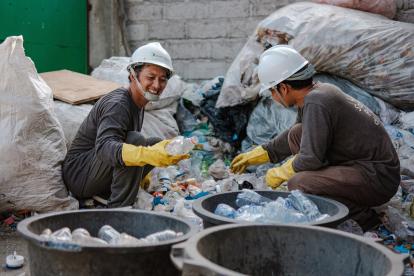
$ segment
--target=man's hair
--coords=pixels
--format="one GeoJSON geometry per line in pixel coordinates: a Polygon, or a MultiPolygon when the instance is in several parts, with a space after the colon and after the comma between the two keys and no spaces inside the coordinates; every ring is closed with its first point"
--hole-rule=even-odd
{"type": "MultiPolygon", "coordinates": [[[[309,86],[313,83],[313,79],[312,77],[304,80],[285,80],[281,82],[289,85],[294,89],[301,89],[309,86]]],[[[296,72],[294,74],[299,73],[305,70],[308,66],[309,65],[306,65],[296,72]]]]}
{"type": "MultiPolygon", "coordinates": [[[[138,76],[141,71],[147,66],[153,64],[147,63],[141,63],[143,64],[138,64],[134,66],[133,67],[133,68],[135,71],[137,75],[138,76]]],[[[162,68],[166,70],[166,75],[167,79],[171,79],[170,78],[172,74],[173,73],[169,70],[163,67],[162,68]]]]}

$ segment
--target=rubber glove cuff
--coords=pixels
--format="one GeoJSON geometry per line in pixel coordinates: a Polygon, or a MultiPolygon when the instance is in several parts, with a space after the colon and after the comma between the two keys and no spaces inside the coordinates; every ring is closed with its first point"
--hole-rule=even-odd
{"type": "Polygon", "coordinates": [[[289,159],[282,165],[278,167],[270,169],[267,171],[265,179],[267,185],[274,189],[278,187],[285,181],[289,180],[295,173],[294,169],[293,168],[293,162],[296,156],[293,156],[293,157],[289,159]]]}

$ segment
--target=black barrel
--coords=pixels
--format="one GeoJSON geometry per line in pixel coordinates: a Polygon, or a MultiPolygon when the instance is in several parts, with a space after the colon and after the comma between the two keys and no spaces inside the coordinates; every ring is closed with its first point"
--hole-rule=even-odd
{"type": "Polygon", "coordinates": [[[178,271],[171,262],[169,256],[172,245],[186,240],[196,232],[195,228],[183,220],[167,214],[162,214],[146,211],[127,209],[104,209],[100,210],[83,210],[53,213],[31,217],[22,221],[18,225],[18,232],[27,240],[30,260],[30,270],[32,276],[41,275],[147,275],[179,275],[178,271]],[[183,232],[184,235],[174,239],[148,246],[133,246],[129,247],[111,246],[102,247],[71,245],[47,241],[39,235],[46,227],[54,231],[67,226],[72,230],[81,227],[89,231],[92,236],[97,236],[99,229],[106,224],[110,225],[121,233],[125,232],[133,236],[140,238],[156,232],[168,229],[178,232],[183,232]]]}
{"type": "MultiPolygon", "coordinates": [[[[200,198],[193,203],[193,212],[203,219],[204,228],[219,225],[231,223],[245,223],[247,222],[228,218],[214,214],[214,212],[218,204],[223,203],[231,206],[236,209],[238,208],[235,202],[236,202],[237,196],[242,191],[237,191],[233,192],[228,192],[215,194],[200,198]]],[[[328,199],[318,196],[305,194],[306,196],[314,202],[318,207],[321,213],[330,215],[330,217],[319,221],[304,223],[303,224],[324,226],[329,227],[334,227],[344,220],[348,214],[348,208],[344,205],[334,200],[328,199]]],[[[279,197],[287,198],[290,193],[286,192],[263,190],[255,190],[262,196],[275,200],[279,197]]]]}
{"type": "Polygon", "coordinates": [[[328,276],[391,276],[402,275],[404,268],[404,261],[409,261],[409,254],[398,255],[386,247],[368,239],[344,232],[323,227],[299,225],[232,224],[208,228],[195,235],[185,242],[181,244],[174,245],[171,254],[172,260],[182,272],[182,276],[213,275],[227,275],[231,276],[250,275],[266,275],[283,276],[287,275],[328,276]]]}

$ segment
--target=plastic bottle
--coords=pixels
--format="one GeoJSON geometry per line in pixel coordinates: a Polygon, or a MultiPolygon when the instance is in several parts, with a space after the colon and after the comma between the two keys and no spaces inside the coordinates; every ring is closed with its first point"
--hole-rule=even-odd
{"type": "Polygon", "coordinates": [[[46,239],[49,239],[52,233],[51,229],[47,228],[43,230],[40,236],[46,239]]]}
{"type": "Polygon", "coordinates": [[[289,196],[288,198],[295,209],[296,209],[301,212],[307,217],[309,221],[312,221],[318,218],[321,214],[319,211],[317,206],[301,192],[298,190],[293,190],[289,196]]]}
{"type": "Polygon", "coordinates": [[[173,155],[186,154],[190,152],[198,142],[196,137],[184,138],[186,137],[181,136],[177,136],[166,146],[166,150],[168,154],[173,155]]]}
{"type": "Polygon", "coordinates": [[[125,233],[121,233],[119,238],[116,244],[114,245],[125,246],[139,246],[143,245],[143,244],[140,239],[138,239],[132,236],[125,233]]]}
{"type": "Polygon", "coordinates": [[[98,233],[98,237],[103,240],[109,244],[113,245],[117,244],[121,234],[112,227],[108,225],[105,225],[101,227],[98,233]]]}
{"type": "Polygon", "coordinates": [[[158,173],[158,181],[161,187],[158,191],[165,191],[165,192],[169,190],[172,182],[169,172],[169,171],[170,170],[162,168],[158,173]]]}
{"type": "Polygon", "coordinates": [[[280,197],[275,200],[265,205],[263,212],[264,212],[263,220],[260,222],[271,223],[302,223],[308,221],[307,217],[303,214],[296,210],[287,206],[285,198],[280,197]]]}
{"type": "Polygon", "coordinates": [[[82,228],[78,228],[72,231],[72,241],[80,245],[97,246],[103,246],[108,245],[106,244],[108,243],[101,239],[93,237],[92,238],[90,234],[86,229],[82,228]]]}
{"type": "Polygon", "coordinates": [[[235,217],[235,219],[240,220],[252,222],[258,222],[263,221],[264,211],[264,207],[259,205],[243,205],[245,206],[239,208],[236,212],[235,217]]]}
{"type": "Polygon", "coordinates": [[[234,219],[236,215],[236,210],[232,207],[226,204],[220,203],[216,208],[214,212],[217,216],[218,215],[229,218],[234,219]]]}
{"type": "Polygon", "coordinates": [[[54,232],[50,235],[50,239],[55,241],[70,242],[72,241],[72,237],[70,229],[68,227],[64,227],[54,232]]]}
{"type": "Polygon", "coordinates": [[[166,230],[154,233],[149,235],[142,239],[139,240],[146,243],[154,243],[161,242],[165,241],[170,240],[183,235],[182,231],[177,233],[177,232],[167,229],[169,230],[166,230]]]}
{"type": "Polygon", "coordinates": [[[273,201],[271,199],[264,197],[257,193],[252,190],[247,189],[243,189],[242,192],[237,195],[236,204],[239,208],[245,205],[263,205],[268,202],[273,201]]]}
{"type": "Polygon", "coordinates": [[[112,227],[108,225],[103,225],[105,226],[102,226],[98,233],[98,237],[106,242],[111,245],[125,245],[129,246],[134,245],[140,245],[142,244],[139,239],[136,238],[125,233],[120,233],[112,227]]]}

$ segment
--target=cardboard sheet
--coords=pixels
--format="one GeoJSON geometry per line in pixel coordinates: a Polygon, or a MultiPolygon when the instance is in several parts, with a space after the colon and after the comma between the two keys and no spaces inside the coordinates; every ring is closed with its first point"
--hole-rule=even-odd
{"type": "Polygon", "coordinates": [[[50,87],[52,90],[54,98],[71,104],[79,104],[95,100],[112,91],[117,88],[121,87],[121,85],[114,82],[99,80],[90,76],[67,70],[61,70],[57,71],[53,71],[39,74],[50,87]]]}

